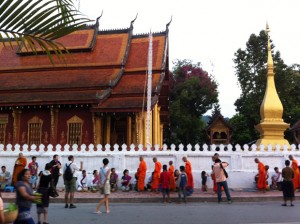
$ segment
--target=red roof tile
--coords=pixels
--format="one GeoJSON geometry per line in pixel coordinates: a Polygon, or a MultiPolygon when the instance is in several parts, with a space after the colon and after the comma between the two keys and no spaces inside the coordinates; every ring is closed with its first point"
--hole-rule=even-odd
{"type": "MultiPolygon", "coordinates": [[[[145,73],[141,73],[137,74],[124,74],[117,85],[113,88],[112,94],[143,94],[144,92],[145,84],[145,80],[147,80],[147,77],[145,73]]],[[[156,88],[160,78],[160,73],[155,73],[153,74],[152,75],[152,92],[154,92],[156,88]]]]}
{"type": "Polygon", "coordinates": [[[121,71],[120,69],[105,69],[87,68],[85,69],[76,69],[44,71],[19,72],[9,73],[0,73],[0,91],[9,90],[15,90],[46,89],[57,89],[84,88],[88,88],[109,86],[111,82],[116,80],[121,71]]]}
{"type": "Polygon", "coordinates": [[[72,53],[68,55],[65,55],[65,57],[67,64],[59,61],[56,56],[53,56],[54,65],[52,65],[47,55],[37,55],[21,56],[16,54],[17,48],[16,43],[13,43],[14,49],[11,49],[8,45],[6,48],[2,45],[0,45],[0,70],[33,69],[76,66],[76,67],[83,66],[102,66],[121,65],[125,57],[125,53],[127,48],[128,39],[129,37],[128,33],[121,33],[123,34],[98,35],[94,49],[90,52],[84,52],[72,53]]]}
{"type": "MultiPolygon", "coordinates": [[[[88,103],[97,104],[93,109],[100,111],[140,111],[144,100],[144,88],[147,68],[147,63],[149,39],[145,36],[131,36],[131,30],[119,32],[111,31],[103,32],[99,32],[94,40],[93,38],[93,30],[82,30],[60,39],[70,49],[87,49],[95,39],[95,42],[91,51],[74,52],[65,56],[67,64],[60,63],[54,55],[53,58],[55,63],[53,66],[46,55],[16,55],[17,46],[13,42],[14,48],[0,46],[0,97],[0,106],[58,104],[88,103]]],[[[165,80],[168,66],[163,67],[166,60],[166,33],[160,33],[153,36],[153,87],[152,91],[162,95],[161,97],[155,96],[152,103],[156,103],[158,99],[160,99],[162,114],[167,110],[166,100],[165,95],[168,95],[168,84],[165,80]]]]}
{"type": "MultiPolygon", "coordinates": [[[[63,46],[69,50],[82,49],[87,49],[91,47],[92,47],[92,41],[97,30],[95,29],[84,29],[86,30],[82,30],[76,31],[66,36],[60,38],[55,41],[64,45],[63,46]]],[[[20,53],[28,53],[28,52],[32,53],[32,51],[29,45],[28,44],[26,49],[24,46],[17,52],[20,53]]],[[[36,48],[39,53],[43,50],[37,44],[36,48]]],[[[65,49],[61,47],[60,49],[65,49]]]]}
{"type": "MultiPolygon", "coordinates": [[[[149,39],[148,37],[145,37],[141,38],[132,39],[130,50],[130,52],[127,63],[126,64],[126,72],[130,71],[147,70],[148,70],[148,55],[149,39]]],[[[164,36],[154,36],[153,39],[153,66],[152,70],[161,70],[162,66],[163,57],[164,55],[165,41],[166,37],[164,36]]]]}

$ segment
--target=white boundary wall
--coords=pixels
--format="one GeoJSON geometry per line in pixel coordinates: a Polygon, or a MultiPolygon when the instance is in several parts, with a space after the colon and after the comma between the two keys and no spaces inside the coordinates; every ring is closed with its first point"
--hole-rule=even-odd
{"type": "MultiPolygon", "coordinates": [[[[76,163],[79,165],[80,161],[83,161],[85,170],[90,174],[96,169],[101,167],[103,158],[108,158],[110,162],[108,167],[114,167],[121,178],[124,169],[128,169],[133,178],[139,164],[139,156],[143,155],[148,167],[147,173],[149,177],[154,168],[153,157],[157,157],[162,164],[167,164],[172,159],[176,170],[180,165],[184,165],[181,157],[187,156],[192,165],[195,185],[196,188],[201,187],[201,171],[205,171],[210,175],[212,162],[211,157],[216,153],[217,145],[203,145],[201,148],[198,144],[194,146],[189,145],[186,147],[179,145],[176,152],[174,144],[169,149],[165,144],[161,150],[157,144],[154,148],[144,148],[142,144],[137,147],[132,145],[128,148],[125,144],[120,147],[117,145],[111,146],[107,144],[104,148],[100,145],[95,146],[91,144],[90,146],[82,145],[79,148],[76,144],[71,147],[68,144],[63,147],[60,145],[53,146],[49,144],[46,148],[43,144],[38,147],[34,145],[29,146],[11,145],[0,145],[0,166],[5,165],[8,171],[12,173],[15,160],[21,151],[27,159],[28,164],[31,160],[31,156],[37,156],[37,161],[39,164],[39,170],[43,170],[45,164],[52,160],[53,154],[58,154],[62,164],[66,163],[68,155],[74,155],[76,163]]],[[[264,164],[270,166],[269,173],[270,178],[274,172],[275,165],[281,169],[284,167],[284,162],[290,155],[294,155],[295,159],[298,160],[300,166],[300,145],[291,145],[290,150],[285,146],[281,148],[278,144],[273,152],[271,145],[266,148],[262,146],[258,148],[254,144],[250,148],[246,145],[241,148],[238,144],[234,147],[231,145],[218,145],[218,152],[222,161],[226,161],[230,164],[227,169],[229,176],[228,182],[230,188],[238,189],[245,188],[254,188],[254,177],[257,172],[257,164],[253,161],[257,156],[264,164]]],[[[213,186],[211,178],[208,178],[207,184],[210,189],[213,186]]],[[[62,178],[60,178],[59,187],[63,186],[62,178]]]]}

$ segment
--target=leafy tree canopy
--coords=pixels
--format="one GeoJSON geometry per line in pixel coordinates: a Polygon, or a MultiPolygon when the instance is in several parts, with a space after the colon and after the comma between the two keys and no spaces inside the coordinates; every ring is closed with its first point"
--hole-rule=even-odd
{"type": "Polygon", "coordinates": [[[188,144],[195,144],[203,141],[204,135],[203,131],[205,127],[204,123],[201,119],[202,115],[212,108],[214,104],[218,102],[218,97],[217,84],[213,77],[203,70],[200,63],[195,64],[190,60],[176,60],[174,63],[174,68],[170,78],[170,117],[171,123],[170,130],[171,128],[170,142],[177,144],[181,143],[185,145],[188,144]]]}

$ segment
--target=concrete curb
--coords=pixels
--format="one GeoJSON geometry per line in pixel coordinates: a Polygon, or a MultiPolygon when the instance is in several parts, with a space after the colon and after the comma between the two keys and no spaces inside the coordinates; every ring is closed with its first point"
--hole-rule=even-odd
{"type": "MultiPolygon", "coordinates": [[[[145,198],[141,197],[140,198],[136,198],[132,197],[134,198],[110,198],[110,202],[113,203],[161,203],[162,201],[162,197],[149,197],[145,198]]],[[[282,197],[278,196],[274,196],[270,197],[232,197],[232,201],[235,202],[257,202],[276,201],[282,201],[283,199],[282,197]]],[[[188,197],[187,201],[190,202],[199,203],[204,202],[202,203],[209,202],[217,202],[217,198],[215,197],[188,197]]],[[[74,203],[98,203],[100,198],[101,197],[96,197],[94,198],[76,198],[74,199],[74,203]]],[[[64,203],[64,199],[62,198],[51,198],[49,203],[64,203]]],[[[15,198],[3,198],[4,202],[15,202],[15,198]]],[[[171,197],[171,201],[176,202],[177,202],[177,197],[171,197]]],[[[296,197],[296,201],[300,200],[300,196],[296,197]]],[[[223,201],[226,201],[226,197],[224,195],[223,197],[223,201]]]]}
{"type": "MultiPolygon", "coordinates": [[[[143,193],[131,192],[118,192],[111,193],[110,198],[110,202],[115,203],[162,203],[162,197],[161,193],[155,193],[147,192],[143,193]]],[[[254,202],[277,201],[282,201],[283,199],[282,192],[276,191],[264,193],[260,192],[234,191],[231,191],[232,202],[254,202]]],[[[104,198],[102,194],[100,197],[99,193],[81,192],[76,192],[75,195],[74,203],[98,203],[100,198],[104,198]]],[[[197,190],[192,196],[187,198],[187,202],[195,202],[199,203],[203,202],[217,202],[217,195],[209,192],[204,193],[197,190]]],[[[15,202],[15,193],[9,193],[3,192],[2,197],[4,202],[15,202]]],[[[64,203],[64,192],[59,192],[59,197],[55,198],[50,198],[50,203],[64,203]]],[[[171,200],[177,203],[177,193],[173,192],[171,194],[171,200]]],[[[296,201],[300,201],[300,195],[298,191],[295,196],[296,201]]],[[[222,195],[223,200],[226,201],[224,192],[222,195]]]]}

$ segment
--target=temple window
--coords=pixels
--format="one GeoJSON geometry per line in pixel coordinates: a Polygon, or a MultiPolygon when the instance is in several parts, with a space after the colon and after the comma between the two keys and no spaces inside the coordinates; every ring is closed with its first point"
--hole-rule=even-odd
{"type": "Polygon", "coordinates": [[[75,144],[80,145],[82,141],[82,132],[83,120],[81,119],[77,116],[74,116],[67,121],[68,127],[68,144],[72,145],[75,144]]]}
{"type": "Polygon", "coordinates": [[[40,145],[41,143],[42,130],[43,120],[36,116],[33,117],[33,118],[28,121],[28,144],[30,145],[34,144],[36,145],[40,145]]]}
{"type": "Polygon", "coordinates": [[[5,145],[6,129],[6,128],[8,121],[8,115],[6,114],[0,114],[0,144],[4,144],[5,145]]]}
{"type": "Polygon", "coordinates": [[[0,123],[0,142],[1,144],[5,144],[5,139],[6,125],[8,124],[4,123],[0,123]]]}

